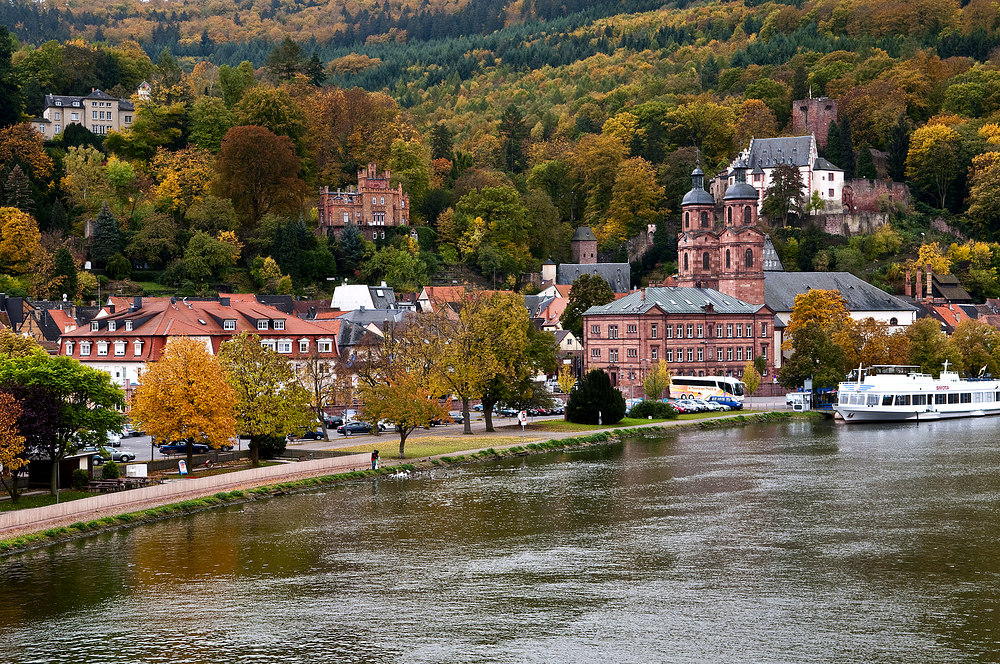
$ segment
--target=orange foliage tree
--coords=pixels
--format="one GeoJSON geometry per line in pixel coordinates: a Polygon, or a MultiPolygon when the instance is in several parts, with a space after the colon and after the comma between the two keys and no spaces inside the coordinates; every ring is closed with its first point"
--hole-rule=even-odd
{"type": "Polygon", "coordinates": [[[217,188],[222,195],[231,198],[235,207],[242,215],[245,222],[256,223],[265,214],[295,207],[302,191],[303,183],[299,176],[301,164],[291,140],[285,136],[278,136],[266,128],[258,126],[238,126],[229,130],[223,139],[216,165],[218,173],[217,188]]]}
{"type": "Polygon", "coordinates": [[[0,481],[10,496],[13,502],[17,502],[19,495],[17,483],[17,471],[30,462],[23,457],[25,438],[19,431],[17,427],[17,420],[21,413],[21,409],[15,398],[7,393],[0,392],[0,481]]]}
{"type": "Polygon", "coordinates": [[[238,399],[236,393],[226,380],[226,374],[218,362],[207,350],[204,343],[190,338],[177,338],[170,341],[159,361],[148,365],[141,375],[139,388],[134,393],[131,404],[131,416],[152,436],[162,442],[186,440],[188,464],[192,463],[192,443],[202,443],[217,449],[229,444],[236,434],[235,407],[238,399]]]}

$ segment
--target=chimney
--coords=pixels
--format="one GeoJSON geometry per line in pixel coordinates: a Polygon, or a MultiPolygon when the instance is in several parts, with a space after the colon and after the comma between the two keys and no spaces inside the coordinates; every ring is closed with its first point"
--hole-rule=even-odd
{"type": "Polygon", "coordinates": [[[134,310],[138,310],[142,308],[142,297],[140,296],[135,296],[133,299],[133,306],[134,310]]]}
{"type": "Polygon", "coordinates": [[[115,314],[115,310],[116,308],[114,304],[109,304],[108,307],[109,314],[115,314]]]}
{"type": "MultiPolygon", "coordinates": [[[[905,272],[905,277],[904,294],[908,297],[912,295],[911,272],[909,268],[905,272]]],[[[918,273],[919,276],[919,270],[918,273]]],[[[918,288],[919,291],[919,285],[918,288]]]]}
{"type": "Polygon", "coordinates": [[[919,301],[923,299],[922,281],[922,271],[919,267],[916,271],[916,283],[914,296],[915,300],[919,301]]]}
{"type": "Polygon", "coordinates": [[[930,265],[926,265],[926,297],[928,301],[932,301],[933,297],[932,276],[932,270],[930,265]]]}
{"type": "Polygon", "coordinates": [[[226,307],[227,307],[231,306],[231,302],[230,298],[226,297],[220,297],[220,305],[226,307]]]}

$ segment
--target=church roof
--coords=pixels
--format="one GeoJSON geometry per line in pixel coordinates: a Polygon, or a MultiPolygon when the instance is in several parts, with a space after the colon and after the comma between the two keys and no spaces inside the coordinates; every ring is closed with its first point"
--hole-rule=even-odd
{"type": "Polygon", "coordinates": [[[783,265],[777,252],[769,235],[766,234],[762,253],[763,261],[763,268],[765,272],[780,272],[784,271],[783,265]]]}
{"type": "Polygon", "coordinates": [[[655,306],[670,314],[704,313],[706,305],[711,305],[716,313],[742,314],[758,312],[762,305],[748,303],[713,289],[686,287],[650,287],[643,290],[637,290],[622,298],[607,304],[589,308],[583,315],[616,314],[644,314],[655,306]]]}
{"type": "Polygon", "coordinates": [[[861,311],[915,311],[917,308],[901,299],[878,288],[847,272],[765,272],[764,300],[766,305],[776,312],[790,312],[794,306],[795,297],[812,289],[834,290],[839,291],[846,301],[848,310],[852,312],[861,311]]]}
{"type": "Polygon", "coordinates": [[[557,268],[556,284],[565,285],[571,285],[583,273],[601,276],[611,287],[615,293],[625,293],[630,291],[630,263],[595,263],[593,264],[560,264],[557,268]]]}
{"type": "Polygon", "coordinates": [[[737,181],[726,189],[723,200],[758,200],[758,192],[753,186],[745,182],[737,181]]]}
{"type": "Polygon", "coordinates": [[[703,188],[693,188],[685,194],[682,200],[682,205],[714,205],[715,203],[714,197],[703,188]]]}
{"type": "Polygon", "coordinates": [[[584,226],[579,226],[572,237],[572,241],[597,241],[590,227],[584,226]]]}

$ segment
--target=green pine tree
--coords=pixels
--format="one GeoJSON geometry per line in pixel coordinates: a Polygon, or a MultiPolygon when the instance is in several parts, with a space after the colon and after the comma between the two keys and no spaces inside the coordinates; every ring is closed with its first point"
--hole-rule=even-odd
{"type": "Polygon", "coordinates": [[[612,386],[609,375],[602,370],[596,369],[587,373],[581,380],[571,394],[566,409],[566,416],[569,421],[578,423],[611,425],[618,422],[624,417],[626,410],[625,400],[620,390],[612,386]]]}
{"type": "Polygon", "coordinates": [[[363,261],[365,251],[364,240],[358,227],[353,224],[348,224],[343,230],[339,239],[341,252],[343,257],[345,271],[351,273],[355,273],[360,267],[363,261]]]}
{"type": "Polygon", "coordinates": [[[902,182],[905,177],[905,163],[909,147],[910,127],[905,114],[901,113],[891,131],[887,144],[887,164],[888,174],[892,180],[902,182]]]}
{"type": "Polygon", "coordinates": [[[15,165],[8,177],[4,186],[4,194],[3,198],[5,206],[17,208],[28,214],[33,214],[35,209],[35,203],[31,193],[31,185],[29,179],[22,170],[19,165],[15,165]]]}
{"type": "Polygon", "coordinates": [[[841,163],[836,164],[844,170],[845,176],[845,180],[849,180],[855,178],[855,156],[850,124],[849,119],[845,118],[840,122],[841,163]]]}
{"type": "Polygon", "coordinates": [[[859,150],[855,173],[857,178],[877,179],[877,172],[870,148],[865,145],[859,150]]]}
{"type": "Polygon", "coordinates": [[[312,56],[306,64],[304,70],[305,75],[309,78],[311,84],[317,87],[321,87],[327,78],[323,65],[316,51],[313,51],[312,56]]]}
{"type": "Polygon", "coordinates": [[[54,272],[56,276],[62,276],[63,278],[60,284],[50,294],[50,299],[60,299],[62,294],[66,294],[69,299],[74,299],[78,287],[77,270],[72,256],[68,249],[62,247],[56,251],[54,258],[54,272]]]}
{"type": "Polygon", "coordinates": [[[104,267],[113,255],[123,253],[124,243],[118,222],[105,200],[95,220],[90,250],[92,259],[98,267],[104,267]]]}

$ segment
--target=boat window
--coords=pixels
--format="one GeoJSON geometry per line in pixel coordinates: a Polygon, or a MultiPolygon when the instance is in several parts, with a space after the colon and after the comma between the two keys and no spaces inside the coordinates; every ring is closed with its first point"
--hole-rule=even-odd
{"type": "Polygon", "coordinates": [[[895,400],[895,405],[900,406],[910,406],[910,395],[896,395],[895,400]]]}
{"type": "Polygon", "coordinates": [[[961,393],[960,396],[960,403],[971,403],[972,401],[972,397],[971,393],[961,393]]]}
{"type": "Polygon", "coordinates": [[[919,395],[913,395],[912,400],[913,405],[926,405],[926,395],[921,394],[919,395]]]}
{"type": "Polygon", "coordinates": [[[882,405],[884,406],[888,406],[892,405],[893,400],[893,396],[891,395],[884,395],[882,401],[882,405]]]}
{"type": "Polygon", "coordinates": [[[879,395],[875,394],[867,394],[867,406],[877,406],[879,402],[879,395]]]}
{"type": "Polygon", "coordinates": [[[947,395],[948,399],[948,404],[955,404],[959,403],[959,393],[950,393],[947,395]]]}
{"type": "Polygon", "coordinates": [[[935,404],[943,404],[947,403],[947,399],[948,395],[946,394],[935,394],[935,401],[934,399],[935,404]]]}

